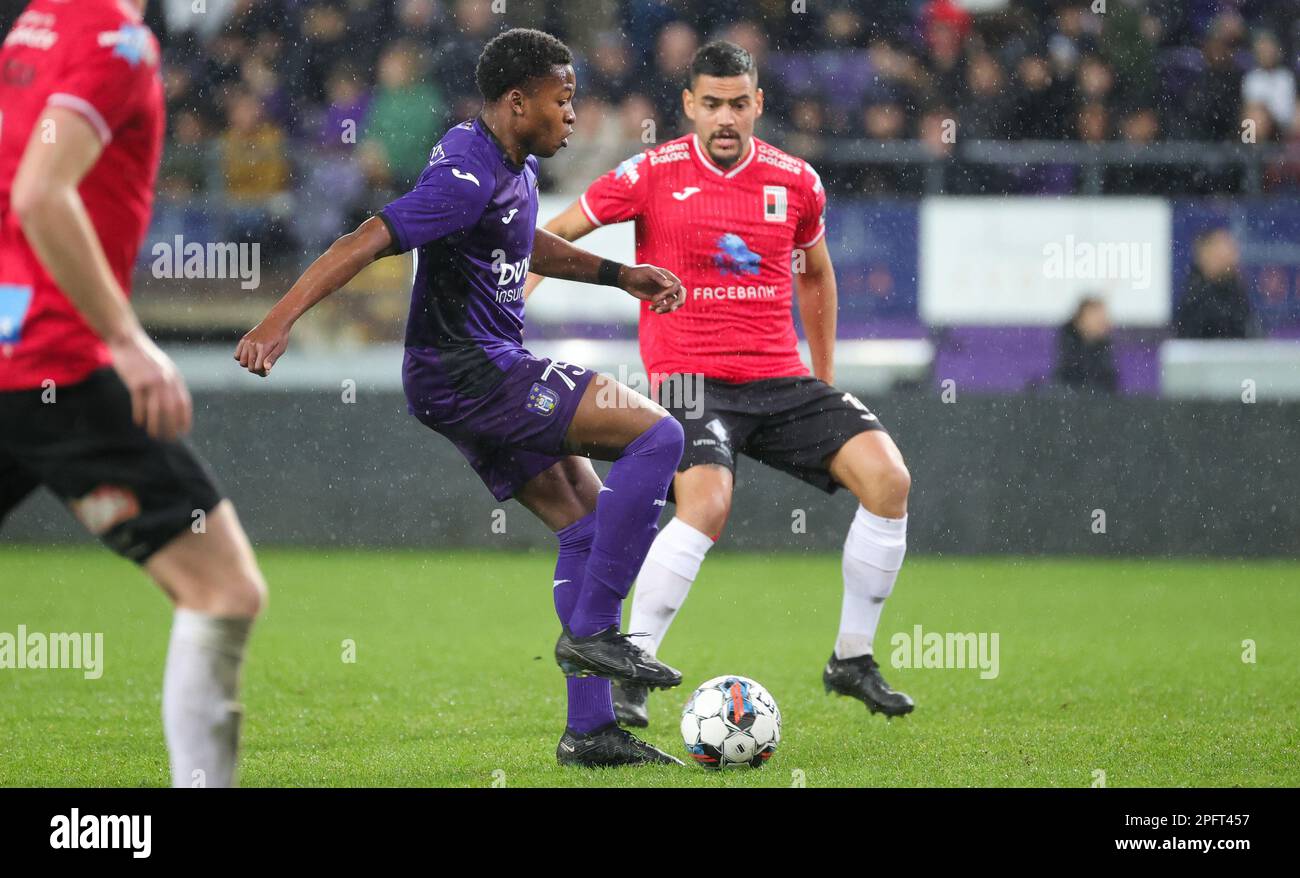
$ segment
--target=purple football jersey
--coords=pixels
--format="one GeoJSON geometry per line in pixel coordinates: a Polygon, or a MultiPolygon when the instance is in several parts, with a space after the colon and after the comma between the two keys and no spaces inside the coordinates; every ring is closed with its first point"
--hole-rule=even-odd
{"type": "Polygon", "coordinates": [[[426,406],[437,397],[480,397],[494,387],[514,362],[527,355],[522,344],[524,294],[537,221],[537,159],[529,155],[522,166],[513,163],[480,118],[452,127],[432,150],[428,164],[412,190],[390,203],[380,213],[400,251],[414,250],[415,272],[406,335],[406,378],[426,406]]]}

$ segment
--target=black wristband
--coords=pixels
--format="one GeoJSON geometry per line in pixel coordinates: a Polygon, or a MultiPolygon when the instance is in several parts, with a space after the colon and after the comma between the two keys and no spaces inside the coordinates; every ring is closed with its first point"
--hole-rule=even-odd
{"type": "Polygon", "coordinates": [[[607,259],[602,259],[597,272],[597,283],[606,286],[617,287],[619,275],[623,265],[615,261],[607,259]]]}

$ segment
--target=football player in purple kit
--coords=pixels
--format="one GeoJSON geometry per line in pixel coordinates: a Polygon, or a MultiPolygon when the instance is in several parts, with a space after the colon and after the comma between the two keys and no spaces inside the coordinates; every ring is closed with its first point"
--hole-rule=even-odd
{"type": "Polygon", "coordinates": [[[653,540],[668,488],[683,450],[683,429],[663,408],[610,378],[575,365],[532,356],[521,343],[527,273],[619,287],[665,314],[681,306],[685,295],[675,275],[651,265],[627,266],[599,258],[537,227],[537,160],[565,147],[576,120],[572,102],[576,84],[570,50],[553,36],[531,29],[511,29],[489,41],[477,62],[476,79],[485,103],[479,117],[450,129],[435,147],[415,187],[336,242],[309,267],[267,316],[239,342],[234,357],[248,370],[265,377],[285,351],[292,323],[378,258],[414,250],[416,269],[406,332],[403,383],[411,415],[455,443],[498,501],[514,497],[556,533],[560,547],[554,575],[554,603],[563,627],[555,652],[568,686],[568,720],[556,754],[561,765],[604,766],[682,762],[617,727],[611,700],[610,680],[657,688],[679,685],[681,673],[648,655],[617,630],[623,602],[653,540]],[[587,457],[614,461],[603,486],[587,457]]]}

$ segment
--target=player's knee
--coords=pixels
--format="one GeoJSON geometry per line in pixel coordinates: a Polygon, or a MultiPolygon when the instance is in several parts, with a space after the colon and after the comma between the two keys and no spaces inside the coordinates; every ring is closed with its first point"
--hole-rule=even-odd
{"type": "Polygon", "coordinates": [[[685,447],[685,436],[681,423],[671,416],[665,416],[653,424],[641,437],[644,442],[641,450],[671,461],[671,465],[675,468],[680,459],[685,447]]]}
{"type": "Polygon", "coordinates": [[[909,496],[911,484],[911,478],[909,470],[901,460],[886,466],[880,477],[881,489],[885,495],[896,502],[905,504],[909,496]]]}
{"type": "Polygon", "coordinates": [[[217,615],[247,618],[253,618],[261,614],[265,609],[269,594],[267,584],[259,569],[255,566],[250,570],[236,577],[224,588],[220,599],[222,610],[217,615]]]}
{"type": "Polygon", "coordinates": [[[670,451],[675,451],[679,459],[685,445],[685,438],[684,429],[679,421],[671,415],[667,415],[658,422],[658,428],[663,434],[663,442],[670,451]]]}
{"type": "Polygon", "coordinates": [[[910,472],[902,461],[885,460],[855,474],[851,486],[863,506],[873,513],[891,518],[898,518],[906,514],[911,484],[910,472]]]}

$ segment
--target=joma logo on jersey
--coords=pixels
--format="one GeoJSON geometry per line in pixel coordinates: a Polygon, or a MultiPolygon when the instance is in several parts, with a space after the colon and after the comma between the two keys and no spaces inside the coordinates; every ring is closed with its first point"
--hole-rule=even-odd
{"type": "Polygon", "coordinates": [[[499,274],[498,287],[507,286],[522,282],[528,274],[531,256],[521,261],[512,263],[500,262],[498,269],[499,274]]]}

